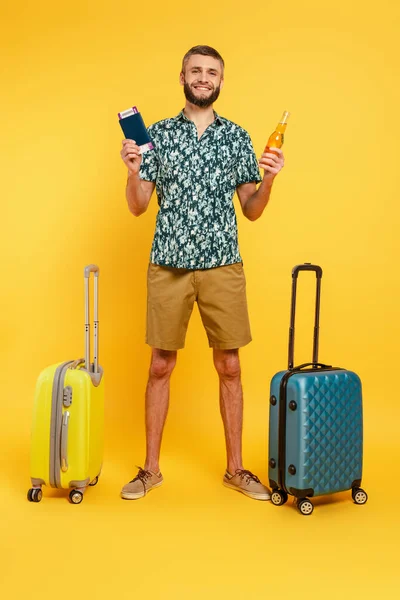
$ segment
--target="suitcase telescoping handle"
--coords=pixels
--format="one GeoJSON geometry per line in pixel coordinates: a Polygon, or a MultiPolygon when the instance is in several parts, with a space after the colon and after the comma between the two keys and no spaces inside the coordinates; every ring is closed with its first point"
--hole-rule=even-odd
{"type": "Polygon", "coordinates": [[[312,265],[311,263],[303,263],[305,264],[295,266],[292,271],[292,287],[291,310],[289,337],[288,370],[292,370],[294,366],[294,350],[295,328],[296,299],[297,289],[297,281],[299,272],[304,271],[314,271],[316,274],[316,295],[315,316],[312,363],[308,363],[311,365],[318,366],[319,325],[320,303],[320,296],[322,273],[322,268],[316,265],[312,265]]]}
{"type": "Polygon", "coordinates": [[[99,332],[98,309],[98,287],[99,267],[92,264],[85,267],[84,271],[85,285],[85,368],[90,372],[91,368],[90,363],[90,322],[89,299],[89,283],[90,273],[94,272],[94,354],[93,359],[94,373],[98,373],[98,362],[99,332]]]}

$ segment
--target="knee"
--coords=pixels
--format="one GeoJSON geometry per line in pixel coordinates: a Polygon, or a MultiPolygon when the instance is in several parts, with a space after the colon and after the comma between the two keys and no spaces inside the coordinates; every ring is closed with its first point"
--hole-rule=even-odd
{"type": "Polygon", "coordinates": [[[170,351],[162,351],[158,350],[153,352],[150,368],[150,376],[154,378],[161,379],[170,377],[175,366],[176,362],[176,352],[170,351]]]}
{"type": "Polygon", "coordinates": [[[224,379],[234,379],[240,377],[241,371],[240,367],[240,363],[238,355],[236,354],[229,354],[222,356],[214,358],[214,364],[217,371],[220,377],[224,379]]]}

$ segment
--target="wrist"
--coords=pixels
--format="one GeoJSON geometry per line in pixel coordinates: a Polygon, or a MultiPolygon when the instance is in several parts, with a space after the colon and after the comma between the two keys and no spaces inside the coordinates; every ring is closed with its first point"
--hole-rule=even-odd
{"type": "Polygon", "coordinates": [[[268,185],[272,185],[273,182],[275,178],[275,174],[273,174],[267,171],[264,171],[263,182],[264,182],[268,185]]]}
{"type": "Polygon", "coordinates": [[[133,171],[129,169],[128,170],[128,181],[131,180],[135,180],[139,179],[139,172],[137,171],[133,171]]]}

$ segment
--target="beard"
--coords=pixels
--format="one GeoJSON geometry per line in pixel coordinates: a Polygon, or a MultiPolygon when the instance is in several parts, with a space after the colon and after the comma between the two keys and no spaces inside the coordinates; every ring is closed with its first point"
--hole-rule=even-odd
{"type": "Polygon", "coordinates": [[[184,93],[187,101],[199,107],[204,108],[208,107],[214,103],[218,99],[220,92],[220,84],[215,88],[211,90],[211,94],[203,97],[197,97],[192,90],[189,84],[185,80],[184,87],[184,93]]]}

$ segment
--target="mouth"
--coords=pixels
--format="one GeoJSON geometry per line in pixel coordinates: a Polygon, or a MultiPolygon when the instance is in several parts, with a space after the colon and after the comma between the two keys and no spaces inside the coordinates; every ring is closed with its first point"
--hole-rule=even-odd
{"type": "Polygon", "coordinates": [[[204,86],[192,86],[196,89],[200,91],[211,91],[211,88],[204,86]]]}

